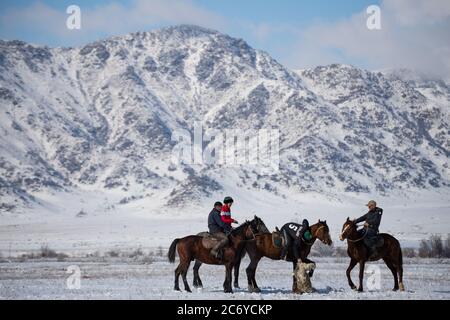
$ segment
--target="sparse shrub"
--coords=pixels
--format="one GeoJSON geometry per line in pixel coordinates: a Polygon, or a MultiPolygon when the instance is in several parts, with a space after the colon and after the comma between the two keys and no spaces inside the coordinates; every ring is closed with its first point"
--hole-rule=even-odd
{"type": "Polygon", "coordinates": [[[22,263],[22,262],[26,262],[28,260],[29,256],[30,255],[24,254],[22,254],[18,259],[18,261],[22,263]]]}
{"type": "Polygon", "coordinates": [[[416,257],[416,252],[414,248],[402,248],[402,251],[403,257],[412,258],[416,257]]]}
{"type": "Polygon", "coordinates": [[[419,257],[424,258],[431,257],[431,246],[428,242],[428,241],[424,239],[422,240],[421,241],[419,247],[419,253],[418,251],[419,257]]]}
{"type": "Polygon", "coordinates": [[[431,256],[434,257],[440,258],[443,257],[443,251],[444,253],[443,247],[443,243],[441,238],[442,237],[437,235],[433,235],[430,237],[431,247],[431,256]]]}
{"type": "Polygon", "coordinates": [[[88,253],[86,256],[86,257],[99,258],[101,257],[101,253],[99,251],[95,251],[95,252],[88,253]]]}
{"type": "Polygon", "coordinates": [[[129,255],[130,258],[135,258],[141,256],[145,255],[144,254],[141,249],[142,248],[138,248],[129,255]]]}
{"type": "Polygon", "coordinates": [[[57,256],[57,261],[65,261],[69,256],[66,254],[62,253],[58,253],[57,256]]]}
{"type": "Polygon", "coordinates": [[[154,261],[153,255],[149,254],[148,255],[142,256],[141,260],[140,261],[144,264],[152,264],[154,261]]]}
{"type": "Polygon", "coordinates": [[[420,243],[419,250],[419,257],[426,258],[436,258],[449,257],[448,251],[450,251],[450,246],[449,248],[450,240],[448,236],[446,243],[444,243],[440,235],[431,235],[428,240],[423,239],[420,243]]]}
{"type": "Polygon", "coordinates": [[[449,258],[450,258],[450,234],[448,234],[447,237],[444,247],[444,251],[443,253],[444,257],[449,258]]]}
{"type": "Polygon", "coordinates": [[[111,250],[107,252],[107,255],[110,257],[119,257],[120,253],[119,251],[115,250],[111,250]]]}
{"type": "Polygon", "coordinates": [[[40,250],[40,254],[42,258],[56,258],[57,256],[57,252],[49,248],[47,244],[43,244],[45,245],[42,245],[40,250]]]}
{"type": "Polygon", "coordinates": [[[80,217],[79,218],[87,216],[87,212],[86,212],[83,210],[79,211],[76,215],[76,217],[80,217]]]}

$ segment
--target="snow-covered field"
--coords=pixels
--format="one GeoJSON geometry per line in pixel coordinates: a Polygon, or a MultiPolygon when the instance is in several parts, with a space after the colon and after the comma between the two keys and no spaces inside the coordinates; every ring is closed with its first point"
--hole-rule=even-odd
{"type": "MultiPolygon", "coordinates": [[[[30,260],[23,262],[0,262],[0,299],[379,299],[450,299],[450,260],[424,259],[405,259],[404,274],[405,292],[392,292],[393,280],[388,269],[383,264],[371,263],[365,278],[365,292],[359,294],[348,287],[345,272],[348,262],[348,258],[315,258],[318,267],[312,280],[316,293],[299,295],[291,293],[291,263],[262,259],[256,276],[263,293],[247,293],[244,267],[248,264],[247,257],[243,262],[240,281],[242,289],[238,289],[232,294],[222,293],[222,285],[224,278],[224,267],[202,265],[200,272],[204,285],[204,289],[195,289],[191,286],[193,293],[173,291],[173,271],[177,264],[169,264],[164,257],[154,257],[154,262],[125,258],[109,258],[71,258],[66,261],[46,260],[30,260]],[[79,266],[81,272],[80,289],[68,289],[67,280],[72,274],[67,273],[68,266],[79,266]],[[373,270],[376,266],[380,268],[380,286],[367,290],[370,285],[377,283],[373,270]]],[[[188,274],[188,281],[192,285],[192,264],[188,274]]],[[[357,267],[353,272],[353,282],[357,281],[357,267]]]]}
{"type": "MultiPolygon", "coordinates": [[[[173,239],[206,230],[206,222],[210,207],[209,202],[195,208],[156,210],[151,206],[156,203],[140,202],[123,206],[112,206],[115,200],[109,195],[98,192],[90,195],[73,193],[55,195],[59,200],[59,204],[45,210],[38,209],[13,213],[2,213],[0,221],[0,268],[0,299],[221,299],[225,298],[232,299],[450,299],[450,260],[416,259],[405,259],[404,280],[407,291],[402,293],[392,292],[393,280],[389,270],[383,264],[369,264],[380,267],[381,275],[380,289],[373,289],[363,293],[353,292],[348,286],[345,273],[348,263],[348,258],[312,258],[318,263],[312,285],[317,289],[316,293],[299,296],[291,293],[291,264],[263,259],[258,269],[257,280],[262,290],[262,294],[250,294],[246,292],[245,268],[248,262],[244,261],[241,268],[241,289],[230,295],[225,295],[222,291],[224,267],[203,265],[200,271],[205,288],[190,294],[173,291],[173,272],[176,266],[168,263],[165,257],[153,256],[146,259],[130,259],[128,253],[140,248],[146,255],[150,252],[166,251],[173,239]],[[70,255],[65,261],[30,259],[20,262],[18,257],[24,254],[38,253],[44,244],[57,252],[70,255]],[[67,289],[66,281],[70,274],[66,272],[70,265],[80,266],[81,274],[81,289],[67,289]],[[122,253],[119,258],[110,257],[109,251],[122,253]],[[81,209],[85,214],[79,216],[81,209]]],[[[237,192],[233,215],[240,223],[256,214],[262,218],[271,231],[289,221],[326,219],[335,247],[347,244],[338,240],[338,235],[347,216],[356,217],[366,212],[364,205],[371,196],[356,196],[338,200],[312,194],[306,194],[285,199],[263,192],[237,192]]],[[[381,231],[390,233],[400,240],[402,247],[418,247],[419,241],[433,234],[440,234],[445,239],[450,230],[450,206],[447,193],[432,195],[420,194],[406,198],[376,198],[384,209],[381,231]]],[[[358,268],[353,270],[353,281],[357,283],[358,268]]],[[[192,265],[188,275],[189,284],[192,280],[192,265]]],[[[367,274],[366,279],[376,279],[367,274]]],[[[370,288],[365,280],[365,288],[370,288]]]]}
{"type": "MultiPolygon", "coordinates": [[[[198,207],[171,208],[159,209],[157,201],[144,201],[122,206],[115,205],[116,201],[111,194],[96,192],[55,194],[52,203],[58,204],[44,209],[40,208],[13,213],[0,213],[0,253],[4,256],[16,256],[38,250],[44,244],[55,250],[71,255],[101,252],[116,249],[134,250],[139,247],[145,248],[162,246],[167,248],[174,238],[196,233],[207,230],[207,216],[217,198],[221,199],[224,195],[217,195],[198,207]],[[81,210],[85,215],[77,216],[81,210]]],[[[450,201],[447,193],[429,193],[421,192],[413,193],[408,197],[396,196],[385,198],[368,195],[346,196],[339,200],[316,194],[291,195],[285,199],[264,191],[258,192],[235,189],[232,193],[236,201],[233,207],[233,217],[242,222],[247,219],[252,219],[255,214],[262,218],[271,231],[287,222],[301,222],[304,217],[313,223],[320,219],[327,221],[335,245],[345,245],[338,240],[338,236],[347,217],[358,217],[368,211],[364,205],[371,198],[375,198],[384,210],[380,231],[390,233],[400,240],[402,247],[418,247],[420,240],[428,238],[432,234],[440,234],[445,240],[450,230],[450,201]]]]}

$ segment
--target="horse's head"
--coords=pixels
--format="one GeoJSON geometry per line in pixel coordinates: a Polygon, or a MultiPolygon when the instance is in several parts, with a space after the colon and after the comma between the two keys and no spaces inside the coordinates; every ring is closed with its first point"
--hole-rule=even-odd
{"type": "Polygon", "coordinates": [[[270,232],[266,226],[262,219],[261,219],[255,215],[253,220],[251,222],[254,228],[257,230],[256,233],[270,233],[270,232]]]}
{"type": "Polygon", "coordinates": [[[357,230],[357,226],[356,223],[349,219],[349,217],[347,217],[347,219],[343,226],[342,231],[339,238],[342,241],[348,238],[351,234],[351,233],[356,231],[357,230]]]}
{"type": "Polygon", "coordinates": [[[311,226],[311,230],[312,236],[317,238],[325,244],[328,245],[332,245],[332,242],[331,237],[329,233],[329,228],[326,222],[326,220],[322,221],[319,219],[318,223],[315,224],[311,226]]]}
{"type": "Polygon", "coordinates": [[[255,216],[253,217],[255,218],[250,221],[246,221],[232,231],[232,235],[241,235],[245,240],[254,239],[256,234],[263,233],[270,233],[270,232],[265,225],[263,221],[259,217],[255,216]]]}

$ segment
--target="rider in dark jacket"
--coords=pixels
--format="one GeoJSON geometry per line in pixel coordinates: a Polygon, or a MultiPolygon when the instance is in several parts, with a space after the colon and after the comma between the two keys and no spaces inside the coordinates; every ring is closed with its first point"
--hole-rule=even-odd
{"type": "Polygon", "coordinates": [[[209,233],[220,240],[212,249],[210,253],[213,257],[219,258],[219,253],[221,248],[228,244],[228,234],[232,229],[230,225],[223,222],[220,215],[221,214],[222,202],[215,202],[213,210],[209,213],[208,220],[208,225],[209,233]]]}
{"type": "Polygon", "coordinates": [[[227,233],[231,231],[231,229],[230,225],[223,222],[220,215],[222,206],[222,202],[216,202],[213,209],[212,210],[209,214],[208,219],[208,225],[209,233],[212,234],[219,232],[227,233]]]}
{"type": "Polygon", "coordinates": [[[367,205],[369,209],[367,213],[359,218],[354,220],[355,224],[360,222],[365,221],[364,228],[361,233],[361,235],[365,235],[364,242],[370,250],[370,256],[369,258],[377,255],[377,236],[379,232],[379,228],[382,216],[383,209],[379,208],[374,200],[370,200],[367,205]]]}
{"type": "Polygon", "coordinates": [[[280,258],[284,260],[290,247],[292,249],[295,261],[297,261],[300,257],[300,249],[302,238],[308,241],[311,237],[309,230],[309,223],[307,219],[304,219],[301,225],[296,223],[286,223],[280,230],[283,234],[283,235],[286,240],[286,245],[282,248],[280,258]]]}

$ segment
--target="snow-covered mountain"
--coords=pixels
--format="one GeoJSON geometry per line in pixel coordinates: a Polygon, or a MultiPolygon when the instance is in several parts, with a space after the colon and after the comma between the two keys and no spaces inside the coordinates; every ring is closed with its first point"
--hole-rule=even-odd
{"type": "Polygon", "coordinates": [[[264,52],[253,49],[244,41],[204,28],[183,25],[150,32],[140,32],[95,42],[80,48],[50,48],[31,45],[20,41],[0,41],[0,210],[4,211],[45,202],[43,191],[99,190],[118,194],[122,197],[117,206],[144,198],[157,199],[164,205],[173,206],[206,198],[215,192],[227,193],[230,187],[245,190],[261,189],[282,196],[288,192],[314,191],[327,194],[339,194],[345,192],[366,192],[387,193],[394,190],[445,188],[450,187],[449,152],[449,126],[450,86],[444,82],[406,79],[403,73],[375,73],[344,65],[333,65],[295,72],[287,69],[264,52]],[[225,168],[219,165],[203,165],[174,164],[170,161],[175,143],[171,134],[178,129],[192,131],[194,122],[202,123],[204,131],[231,129],[280,129],[280,169],[269,173],[262,173],[257,168],[241,167],[225,168]]]}

